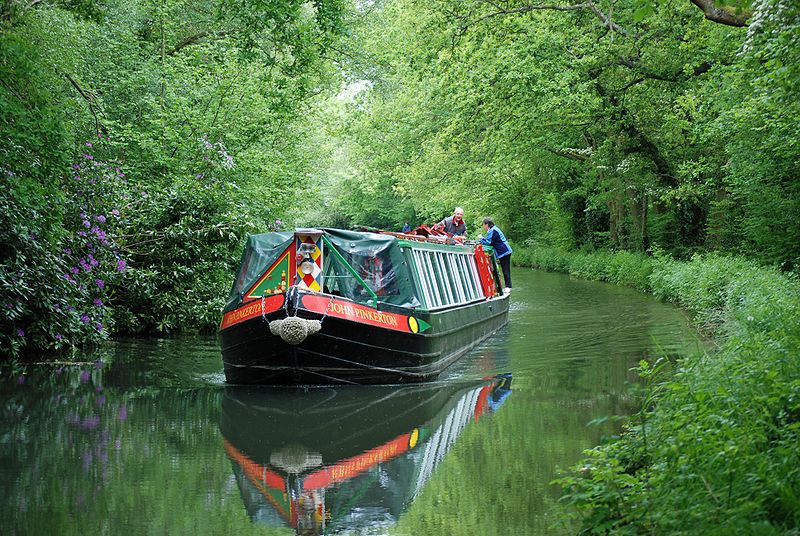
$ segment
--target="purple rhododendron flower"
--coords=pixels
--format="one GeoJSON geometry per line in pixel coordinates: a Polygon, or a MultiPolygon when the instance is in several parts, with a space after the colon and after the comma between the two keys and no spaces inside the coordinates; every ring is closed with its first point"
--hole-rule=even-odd
{"type": "Polygon", "coordinates": [[[117,261],[117,270],[121,272],[124,272],[126,268],[126,262],[123,260],[121,259],[117,261]]]}
{"type": "Polygon", "coordinates": [[[111,214],[117,217],[121,214],[120,213],[118,209],[113,209],[111,212],[111,214]]]}
{"type": "Polygon", "coordinates": [[[76,267],[73,267],[69,269],[72,274],[76,274],[80,273],[80,269],[76,267]]]}
{"type": "MultiPolygon", "coordinates": [[[[93,415],[86,418],[82,421],[81,426],[86,429],[94,429],[98,427],[100,423],[100,416],[93,415]]],[[[91,454],[89,454],[90,459],[91,461],[91,454]]]]}
{"type": "Polygon", "coordinates": [[[58,341],[64,340],[63,339],[63,335],[59,333],[58,332],[55,336],[55,340],[58,341]]]}
{"type": "Polygon", "coordinates": [[[85,144],[87,147],[93,147],[93,144],[92,143],[87,141],[85,144]]]}
{"type": "Polygon", "coordinates": [[[83,220],[83,224],[86,228],[90,228],[91,227],[91,223],[87,220],[83,220]]]}
{"type": "Polygon", "coordinates": [[[64,250],[63,250],[66,255],[71,255],[72,253],[72,252],[71,248],[64,248],[64,250]]]}
{"type": "Polygon", "coordinates": [[[82,370],[79,378],[81,383],[86,383],[89,381],[90,377],[90,373],[86,370],[82,370]]]}
{"type": "Polygon", "coordinates": [[[197,179],[203,179],[204,177],[204,173],[198,173],[196,176],[197,179]]]}
{"type": "Polygon", "coordinates": [[[87,153],[83,154],[84,159],[92,160],[95,158],[90,154],[87,153]]]}
{"type": "Polygon", "coordinates": [[[96,328],[98,332],[102,332],[103,328],[103,324],[98,322],[98,323],[95,324],[95,328],[96,328]]]}
{"type": "Polygon", "coordinates": [[[101,279],[96,279],[95,282],[98,288],[99,288],[103,289],[105,285],[104,281],[101,279]]]}
{"type": "Polygon", "coordinates": [[[17,335],[20,337],[24,337],[25,335],[25,333],[23,329],[21,328],[17,330],[17,335]]]}
{"type": "Polygon", "coordinates": [[[73,169],[77,170],[80,169],[80,164],[76,163],[72,165],[72,169],[73,169]]]}
{"type": "Polygon", "coordinates": [[[82,314],[80,317],[80,321],[83,323],[88,323],[89,321],[89,316],[86,314],[82,314]]]}
{"type": "Polygon", "coordinates": [[[106,222],[106,217],[103,215],[96,215],[95,217],[96,221],[97,221],[102,224],[106,222]]]}
{"type": "Polygon", "coordinates": [[[93,300],[94,305],[98,307],[102,307],[103,305],[103,301],[98,298],[97,298],[93,300]]]}

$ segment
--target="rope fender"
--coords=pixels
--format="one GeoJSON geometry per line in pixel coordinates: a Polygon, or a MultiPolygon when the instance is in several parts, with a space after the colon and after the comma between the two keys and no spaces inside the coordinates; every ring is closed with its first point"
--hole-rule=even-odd
{"type": "Polygon", "coordinates": [[[308,336],[320,331],[322,324],[320,320],[303,319],[295,316],[291,316],[284,319],[274,320],[269,322],[269,327],[271,334],[280,336],[287,344],[296,345],[304,341],[308,336]]]}

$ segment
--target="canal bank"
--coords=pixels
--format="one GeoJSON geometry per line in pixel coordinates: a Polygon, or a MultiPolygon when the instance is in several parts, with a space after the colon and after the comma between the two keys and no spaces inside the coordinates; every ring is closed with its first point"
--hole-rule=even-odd
{"type": "Polygon", "coordinates": [[[638,371],[645,384],[640,410],[630,419],[621,437],[587,452],[585,458],[557,481],[563,487],[563,499],[574,507],[573,516],[583,529],[593,532],[625,530],[634,533],[678,533],[688,531],[713,534],[750,533],[779,534],[795,532],[800,524],[800,407],[800,286],[796,277],[739,258],[714,255],[696,256],[684,263],[659,255],[652,257],[627,253],[579,254],[544,248],[520,249],[514,261],[528,266],[567,273],[575,277],[605,281],[636,288],[687,309],[700,330],[713,335],[717,348],[710,352],[700,352],[676,361],[656,357],[641,364],[638,371]]]}

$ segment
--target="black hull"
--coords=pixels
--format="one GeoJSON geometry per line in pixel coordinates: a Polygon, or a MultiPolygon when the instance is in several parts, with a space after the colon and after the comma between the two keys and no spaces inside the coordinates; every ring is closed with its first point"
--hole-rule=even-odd
{"type": "Polygon", "coordinates": [[[335,317],[304,309],[298,296],[288,307],[232,325],[221,331],[219,335],[226,378],[230,384],[330,384],[345,383],[372,384],[420,382],[433,379],[468,351],[507,323],[508,295],[434,312],[413,311],[397,307],[381,305],[381,312],[399,315],[411,315],[431,327],[422,333],[389,329],[349,319],[335,317]],[[288,315],[322,321],[322,329],[299,344],[292,346],[270,332],[268,321],[284,318],[288,315]]]}
{"type": "Polygon", "coordinates": [[[311,387],[301,391],[291,387],[229,386],[225,388],[220,425],[223,437],[253,461],[261,465],[269,465],[272,453],[301,446],[305,449],[320,453],[326,464],[334,464],[385,443],[398,436],[431,421],[465,392],[478,386],[493,384],[493,379],[482,382],[444,383],[439,382],[404,386],[367,386],[311,387]]]}

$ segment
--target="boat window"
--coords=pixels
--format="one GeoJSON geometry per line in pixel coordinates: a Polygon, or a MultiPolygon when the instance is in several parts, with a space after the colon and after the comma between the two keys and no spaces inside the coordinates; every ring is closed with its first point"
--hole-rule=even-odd
{"type": "Polygon", "coordinates": [[[469,287],[471,294],[471,298],[476,299],[484,297],[481,291],[481,287],[475,266],[476,262],[475,257],[471,255],[469,256],[465,256],[464,261],[465,271],[464,269],[463,275],[467,278],[469,287]]]}
{"type": "Polygon", "coordinates": [[[423,255],[427,268],[428,269],[433,290],[434,303],[436,307],[446,304],[445,297],[442,290],[442,284],[435,261],[433,257],[433,252],[424,250],[423,255]]]}
{"type": "Polygon", "coordinates": [[[458,275],[460,279],[463,292],[466,300],[471,300],[475,298],[467,272],[468,270],[465,255],[459,255],[455,258],[458,265],[458,275]]]}
{"type": "Polygon", "coordinates": [[[442,261],[446,268],[446,273],[450,283],[449,288],[453,303],[462,303],[465,301],[459,291],[462,287],[457,275],[457,267],[453,264],[458,254],[449,253],[447,254],[441,254],[442,261]]]}
{"type": "Polygon", "coordinates": [[[460,287],[465,301],[469,301],[474,299],[466,273],[465,255],[460,254],[455,257],[455,261],[457,265],[457,274],[461,283],[460,287]]]}
{"type": "Polygon", "coordinates": [[[413,265],[420,285],[419,290],[421,294],[421,298],[424,305],[429,308],[434,306],[432,297],[433,291],[432,291],[430,279],[426,270],[421,252],[417,250],[411,249],[411,254],[413,258],[412,267],[413,265]]]}
{"type": "Polygon", "coordinates": [[[447,267],[444,262],[443,258],[444,254],[440,252],[433,252],[433,256],[436,268],[437,268],[440,284],[440,288],[443,292],[443,297],[446,305],[453,304],[455,301],[452,294],[452,284],[449,280],[447,267]]]}
{"type": "Polygon", "coordinates": [[[414,268],[422,300],[426,307],[434,308],[465,303],[484,298],[477,269],[476,260],[473,253],[469,252],[447,251],[410,248],[410,255],[414,268]]]}
{"type": "Polygon", "coordinates": [[[478,294],[481,297],[486,297],[482,286],[480,277],[478,272],[477,263],[474,257],[472,257],[469,262],[470,274],[478,294]]]}
{"type": "Polygon", "coordinates": [[[379,298],[387,296],[398,295],[397,274],[393,267],[388,251],[372,252],[366,250],[358,253],[345,253],[344,257],[351,268],[344,265],[339,258],[332,254],[326,256],[323,283],[325,292],[346,297],[358,302],[367,302],[372,299],[373,292],[379,298]],[[363,282],[369,287],[372,293],[354,275],[350,268],[355,271],[363,282]]]}

